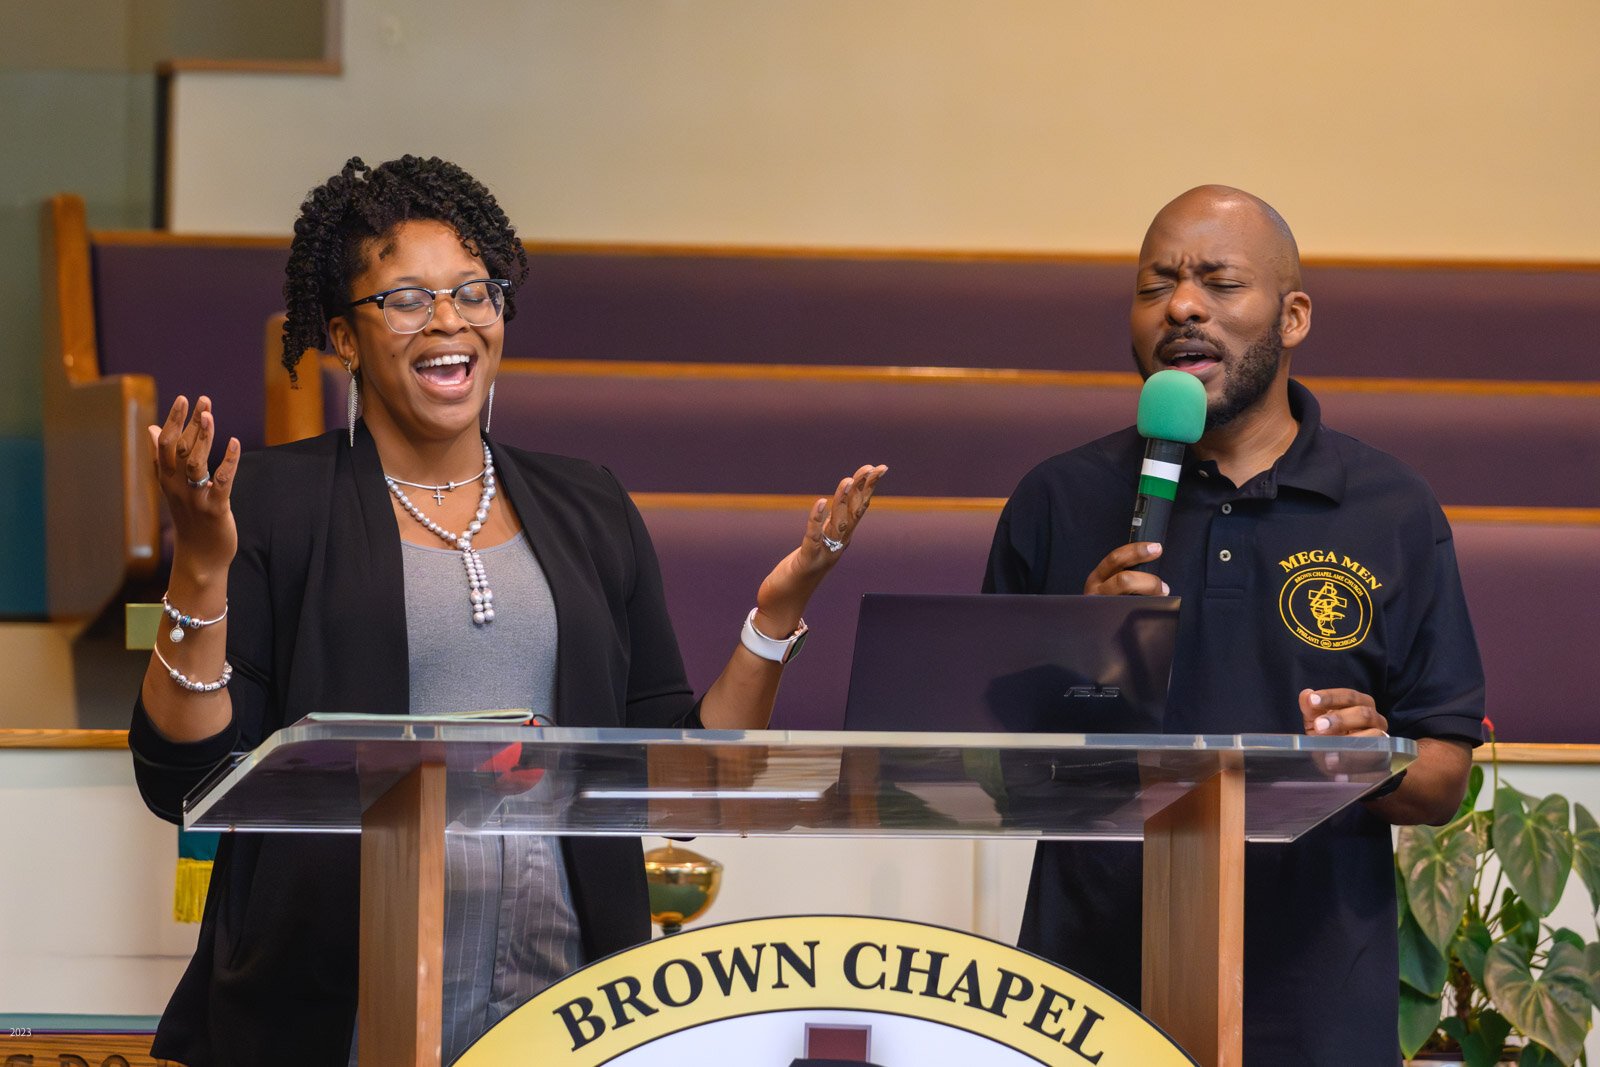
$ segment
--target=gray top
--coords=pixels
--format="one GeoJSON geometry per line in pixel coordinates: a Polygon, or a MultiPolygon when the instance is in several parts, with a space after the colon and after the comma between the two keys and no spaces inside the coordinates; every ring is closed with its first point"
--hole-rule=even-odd
{"type": "MultiPolygon", "coordinates": [[[[446,834],[443,994],[443,1062],[449,1063],[505,1015],[582,963],[579,931],[558,840],[550,836],[446,834]]],[[[403,555],[409,649],[411,714],[528,707],[546,721],[553,721],[557,636],[553,595],[524,533],[502,545],[479,550],[497,614],[491,626],[474,626],[470,616],[467,579],[459,550],[404,543],[403,555]]]]}

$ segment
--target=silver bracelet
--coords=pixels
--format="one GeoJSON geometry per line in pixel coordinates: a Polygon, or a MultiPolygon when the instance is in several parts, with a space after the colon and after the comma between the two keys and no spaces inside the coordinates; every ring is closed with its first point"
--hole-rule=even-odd
{"type": "Polygon", "coordinates": [[[194,681],[168,663],[157,648],[153,648],[154,655],[167,671],[170,678],[182,688],[190,692],[207,693],[219,690],[227,686],[231,680],[233,669],[231,663],[224,661],[221,675],[216,681],[205,683],[194,681]]]}
{"type": "Polygon", "coordinates": [[[213,619],[204,619],[182,613],[168,602],[168,594],[164,592],[161,600],[163,611],[175,624],[168,636],[173,643],[180,643],[185,637],[185,629],[196,630],[219,623],[227,617],[228,609],[226,602],[221,613],[213,619]]]}

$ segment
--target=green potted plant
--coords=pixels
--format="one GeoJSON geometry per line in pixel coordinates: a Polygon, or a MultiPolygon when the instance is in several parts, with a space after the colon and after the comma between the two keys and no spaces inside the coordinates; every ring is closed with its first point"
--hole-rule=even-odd
{"type": "Polygon", "coordinates": [[[1600,910],[1600,827],[1587,809],[1556,793],[1536,799],[1501,781],[1492,723],[1490,727],[1492,807],[1477,810],[1485,778],[1482,766],[1474,765],[1466,798],[1456,816],[1443,827],[1410,826],[1400,829],[1395,861],[1399,910],[1401,1042],[1405,1056],[1443,1054],[1473,1067],[1512,1062],[1522,1067],[1570,1066],[1582,1059],[1593,1010],[1600,1004],[1600,930],[1593,918],[1600,910]],[[1589,892],[1591,918],[1584,933],[1547,923],[1575,871],[1589,892]]]}

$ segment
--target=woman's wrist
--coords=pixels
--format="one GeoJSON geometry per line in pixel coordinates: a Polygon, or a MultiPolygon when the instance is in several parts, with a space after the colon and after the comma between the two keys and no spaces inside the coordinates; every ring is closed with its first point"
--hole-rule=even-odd
{"type": "Polygon", "coordinates": [[[169,582],[169,592],[203,596],[213,591],[220,595],[225,595],[231,559],[213,559],[175,552],[169,582]]]}
{"type": "Polygon", "coordinates": [[[776,640],[787,639],[799,626],[802,620],[801,612],[797,610],[791,613],[781,609],[769,609],[758,606],[751,622],[760,634],[776,640]]]}

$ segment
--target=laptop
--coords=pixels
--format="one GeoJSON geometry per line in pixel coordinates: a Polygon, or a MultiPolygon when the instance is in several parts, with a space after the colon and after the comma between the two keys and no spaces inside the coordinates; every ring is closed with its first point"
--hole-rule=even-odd
{"type": "Polygon", "coordinates": [[[1103,733],[1161,733],[1177,628],[1179,598],[1118,596],[865,594],[861,604],[844,721],[848,730],[962,732],[1103,733]]]}

